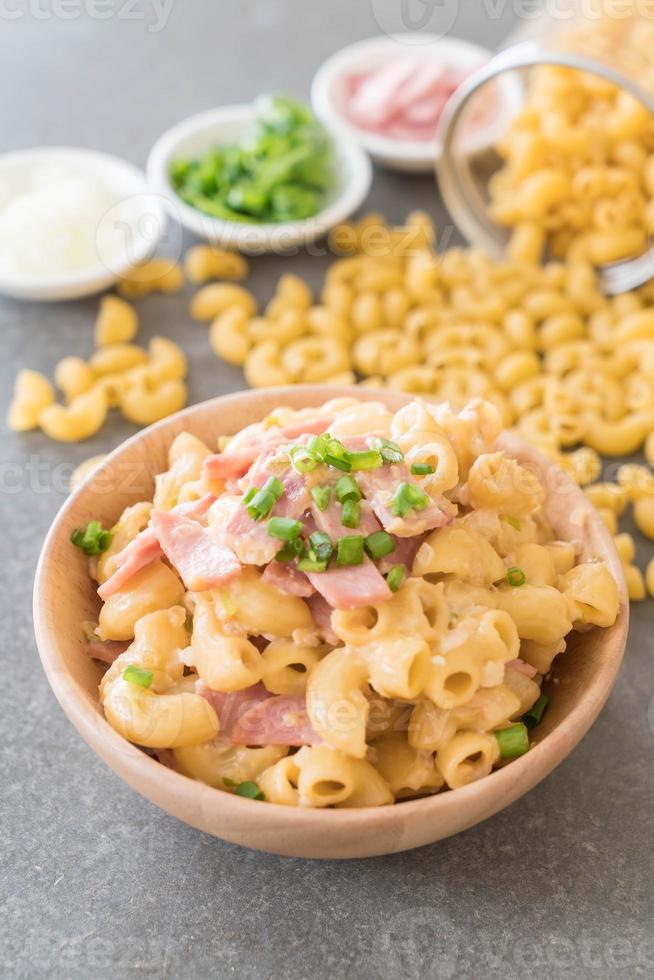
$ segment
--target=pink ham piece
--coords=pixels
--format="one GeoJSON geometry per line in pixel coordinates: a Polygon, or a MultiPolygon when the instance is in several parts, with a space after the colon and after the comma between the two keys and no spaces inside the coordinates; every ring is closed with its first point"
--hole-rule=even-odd
{"type": "Polygon", "coordinates": [[[307,598],[315,592],[306,575],[290,563],[284,563],[273,560],[266,566],[261,579],[274,586],[280,591],[286,594],[307,598]]]}
{"type": "Polygon", "coordinates": [[[386,574],[394,565],[403,564],[410,573],[416,555],[426,536],[425,534],[420,534],[413,537],[407,538],[394,537],[395,547],[394,551],[383,557],[376,563],[381,573],[386,574]]]}
{"type": "Polygon", "coordinates": [[[97,590],[101,599],[105,601],[115,593],[121,590],[134,575],[162,555],[160,544],[151,527],[147,527],[136,536],[115,558],[117,569],[97,590]]]}
{"type": "MultiPolygon", "coordinates": [[[[309,580],[313,586],[325,599],[332,608],[343,610],[375,605],[390,598],[392,594],[385,580],[377,568],[368,557],[364,556],[363,563],[356,565],[339,567],[334,564],[324,572],[308,573],[309,580]]],[[[360,526],[355,530],[344,527],[341,522],[342,506],[333,500],[323,513],[314,505],[311,510],[312,516],[318,529],[328,534],[334,542],[347,535],[361,534],[366,535],[377,529],[378,525],[365,506],[362,506],[360,526]]]]}
{"type": "Polygon", "coordinates": [[[316,593],[305,600],[310,610],[319,635],[325,642],[334,646],[339,645],[341,642],[331,625],[331,617],[333,609],[322,595],[316,593]]]}
{"type": "Polygon", "coordinates": [[[448,525],[456,514],[456,507],[445,498],[440,497],[438,502],[431,499],[427,507],[422,510],[411,509],[404,518],[396,517],[391,511],[391,500],[396,489],[402,483],[416,483],[408,467],[403,463],[390,466],[385,466],[357,474],[358,483],[363,494],[370,501],[373,511],[385,530],[399,537],[413,537],[426,531],[448,525]]]}
{"type": "Polygon", "coordinates": [[[218,587],[230,581],[240,574],[241,566],[233,552],[215,540],[208,530],[189,518],[171,511],[154,511],[151,517],[151,527],[166,557],[178,572],[187,589],[194,591],[203,591],[218,587]]]}
{"type": "Polygon", "coordinates": [[[202,680],[198,680],[195,687],[195,691],[209,702],[216,712],[219,718],[221,735],[229,735],[238,723],[241,715],[257,706],[271,696],[264,686],[260,683],[238,691],[228,693],[215,691],[206,685],[202,680]]]}
{"type": "Polygon", "coordinates": [[[326,430],[333,420],[333,416],[320,416],[313,419],[295,423],[281,429],[267,430],[261,438],[236,450],[211,455],[204,460],[203,471],[211,479],[227,480],[242,477],[248,472],[263,450],[277,448],[285,443],[302,435],[320,434],[326,430]]]}
{"type": "Polygon", "coordinates": [[[517,658],[506,663],[506,666],[530,678],[535,677],[538,672],[536,668],[520,659],[521,658],[517,658]]]}
{"type": "Polygon", "coordinates": [[[268,698],[241,714],[231,733],[230,739],[233,744],[256,745],[279,745],[290,746],[317,745],[321,740],[312,727],[307,714],[304,696],[277,695],[268,698]]]}
{"type": "Polygon", "coordinates": [[[98,639],[91,639],[87,645],[87,652],[90,657],[106,664],[110,665],[123,653],[129,648],[131,640],[127,642],[113,641],[102,641],[98,639]]]}
{"type": "MultiPolygon", "coordinates": [[[[149,564],[162,556],[161,546],[150,525],[149,526],[141,532],[115,556],[116,571],[97,590],[101,599],[105,601],[112,595],[121,590],[134,575],[149,564]]],[[[197,500],[177,505],[171,513],[191,519],[200,519],[206,514],[216,498],[213,494],[208,493],[197,500]]]]}

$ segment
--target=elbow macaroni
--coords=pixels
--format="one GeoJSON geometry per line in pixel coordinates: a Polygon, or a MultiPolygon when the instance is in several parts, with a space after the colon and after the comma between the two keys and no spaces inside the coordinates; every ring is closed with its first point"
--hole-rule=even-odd
{"type": "MultiPolygon", "coordinates": [[[[286,508],[285,478],[299,496],[300,533],[318,525],[335,517],[340,527],[341,504],[334,498],[325,512],[313,507],[309,487],[332,483],[341,474],[325,464],[305,475],[292,470],[290,448],[278,448],[278,431],[324,419],[332,436],[360,450],[368,435],[392,440],[403,460],[376,464],[375,479],[365,484],[366,520],[378,528],[387,520],[401,533],[392,544],[408,550],[345,567],[334,564],[307,577],[280,559],[262,573],[261,542],[269,543],[267,528],[242,512],[243,499],[217,479],[210,482],[217,499],[196,520],[211,546],[229,547],[229,522],[248,519],[240,534],[238,574],[195,593],[183,585],[184,562],[168,542],[164,558],[153,557],[113,591],[106,585],[123,564],[123,548],[136,549],[153,510],[173,515],[203,497],[210,448],[188,432],[179,434],[170,447],[167,471],[156,478],[154,500],[129,507],[114,526],[108,550],[92,559],[92,571],[106,596],[95,632],[98,641],[130,642],[101,681],[101,700],[108,722],[128,740],[153,749],[171,749],[174,769],[217,789],[258,796],[281,805],[342,808],[380,806],[458,788],[489,774],[501,758],[497,731],[519,720],[541,694],[540,681],[566,646],[569,630],[611,626],[618,612],[618,588],[603,562],[578,562],[574,543],[556,540],[543,517],[544,489],[531,471],[493,449],[498,427],[496,411],[477,399],[459,412],[417,401],[394,414],[377,402],[359,403],[348,397],[300,413],[281,408],[233,438],[226,456],[258,442],[263,448],[250,473],[275,472],[286,508]],[[425,502],[415,513],[392,514],[383,481],[413,481],[425,502]],[[347,592],[318,618],[313,590],[332,580],[347,592]],[[398,562],[405,567],[405,579],[392,593],[381,573],[398,562]],[[371,580],[381,592],[367,604],[358,596],[371,580]],[[412,474],[412,459],[425,463],[435,472],[412,474]]],[[[596,501],[620,510],[629,492],[614,485],[595,489],[596,501]]],[[[283,298],[305,312],[309,297],[288,283],[283,298]]],[[[623,560],[631,561],[634,553],[625,538],[620,545],[623,560]]],[[[244,494],[249,475],[237,487],[244,494]]]]}

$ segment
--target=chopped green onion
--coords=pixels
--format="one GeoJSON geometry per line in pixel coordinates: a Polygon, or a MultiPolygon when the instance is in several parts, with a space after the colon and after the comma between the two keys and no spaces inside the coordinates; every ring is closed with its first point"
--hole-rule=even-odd
{"type": "Polygon", "coordinates": [[[338,540],[336,562],[338,566],[348,566],[362,564],[364,557],[364,538],[360,535],[354,536],[346,536],[338,540]]]}
{"type": "Polygon", "coordinates": [[[389,554],[395,549],[395,542],[392,536],[385,531],[381,530],[368,536],[365,541],[365,549],[374,561],[389,554]]]}
{"type": "Polygon", "coordinates": [[[536,727],[540,722],[549,703],[549,697],[545,694],[541,694],[534,704],[522,717],[523,723],[530,729],[536,727]]]}
{"type": "Polygon", "coordinates": [[[299,537],[303,530],[303,526],[301,522],[290,518],[278,517],[273,517],[268,521],[267,528],[267,533],[272,537],[288,542],[293,541],[299,537]]]}
{"type": "Polygon", "coordinates": [[[410,470],[413,475],[429,475],[435,473],[435,468],[431,464],[427,463],[415,463],[411,465],[410,470]]]}
{"type": "Polygon", "coordinates": [[[428,506],[429,498],[415,484],[401,483],[396,489],[391,500],[391,510],[394,515],[403,518],[413,509],[422,510],[428,506]]]}
{"type": "Polygon", "coordinates": [[[352,499],[357,501],[361,499],[361,492],[355,479],[350,476],[343,476],[336,481],[335,490],[335,494],[337,499],[340,503],[344,503],[348,499],[352,499]]]}
{"type": "Polygon", "coordinates": [[[350,455],[344,446],[337,439],[330,439],[327,444],[324,459],[325,463],[344,472],[350,472],[352,468],[349,457],[350,455]]]}
{"type": "Polygon", "coordinates": [[[282,563],[291,561],[298,557],[300,557],[304,554],[305,548],[304,541],[300,538],[296,538],[296,539],[286,542],[283,548],[276,554],[275,559],[282,563]]]}
{"type": "Polygon", "coordinates": [[[261,520],[268,515],[273,508],[277,500],[273,493],[270,490],[262,489],[255,493],[251,500],[247,505],[247,511],[249,516],[256,521],[261,520]]]}
{"type": "Polygon", "coordinates": [[[403,582],[406,572],[405,566],[401,564],[396,564],[390,569],[386,577],[387,584],[392,592],[397,592],[403,582]]]}
{"type": "Polygon", "coordinates": [[[371,447],[379,451],[384,461],[393,464],[402,462],[404,456],[400,448],[396,443],[381,437],[377,437],[370,442],[371,447]]]}
{"type": "Polygon", "coordinates": [[[235,787],[234,793],[242,797],[254,800],[265,800],[265,796],[263,792],[257,784],[251,781],[244,781],[235,787]]]}
{"type": "Polygon", "coordinates": [[[82,549],[89,556],[101,554],[109,548],[112,540],[112,533],[103,529],[102,524],[98,521],[90,521],[84,530],[77,528],[74,529],[71,535],[71,542],[76,546],[82,549]]]}
{"type": "Polygon", "coordinates": [[[511,516],[504,516],[507,523],[517,531],[521,531],[521,525],[520,521],[516,518],[511,516]]]}
{"type": "Polygon", "coordinates": [[[342,525],[351,529],[358,527],[360,522],[360,501],[349,498],[344,501],[342,511],[341,521],[342,525]]]}
{"type": "Polygon", "coordinates": [[[506,759],[510,759],[515,758],[524,754],[529,750],[529,740],[528,731],[526,725],[520,722],[494,732],[498,744],[501,758],[506,759]]]}
{"type": "Polygon", "coordinates": [[[327,560],[314,560],[308,557],[306,557],[299,560],[297,566],[300,571],[307,572],[324,572],[327,570],[328,562],[327,560]]]}
{"type": "Polygon", "coordinates": [[[328,434],[312,436],[307,443],[307,448],[311,453],[319,462],[323,462],[326,454],[328,445],[330,438],[328,434]]]}
{"type": "Polygon", "coordinates": [[[507,572],[507,579],[510,585],[514,587],[519,587],[525,584],[526,580],[526,575],[522,569],[514,566],[509,568],[507,572]]]}
{"type": "Polygon", "coordinates": [[[311,472],[316,469],[319,464],[319,460],[314,455],[308,448],[303,447],[296,447],[291,450],[291,458],[293,466],[299,473],[304,474],[311,472]]]}
{"type": "Polygon", "coordinates": [[[324,512],[328,507],[331,497],[331,489],[327,486],[316,486],[311,489],[311,495],[316,505],[321,512],[324,512]]]}
{"type": "Polygon", "coordinates": [[[280,499],[284,493],[284,487],[280,480],[275,476],[271,476],[265,483],[262,489],[271,493],[272,493],[276,500],[280,499]]]}
{"type": "Polygon", "coordinates": [[[245,505],[249,504],[258,491],[257,487],[251,487],[243,497],[243,504],[245,505]]]}
{"type": "Polygon", "coordinates": [[[353,470],[370,470],[380,467],[383,463],[383,459],[381,453],[377,450],[368,450],[370,451],[352,452],[349,455],[349,461],[353,470]]]}
{"type": "Polygon", "coordinates": [[[130,664],[125,669],[123,673],[123,679],[131,683],[145,688],[149,688],[152,682],[154,675],[153,671],[130,664]]]}
{"type": "Polygon", "coordinates": [[[309,536],[308,543],[308,556],[311,560],[320,562],[329,560],[333,553],[334,547],[329,535],[324,532],[316,531],[309,536]]]}

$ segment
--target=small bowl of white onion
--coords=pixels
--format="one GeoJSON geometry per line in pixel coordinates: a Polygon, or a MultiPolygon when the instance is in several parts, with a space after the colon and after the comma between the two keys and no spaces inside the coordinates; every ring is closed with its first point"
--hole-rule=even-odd
{"type": "Polygon", "coordinates": [[[41,147],[0,155],[0,293],[17,298],[36,300],[64,300],[90,295],[107,288],[132,267],[150,256],[161,239],[165,226],[165,218],[159,197],[149,191],[144,174],[135,166],[117,157],[84,148],[41,147]]]}

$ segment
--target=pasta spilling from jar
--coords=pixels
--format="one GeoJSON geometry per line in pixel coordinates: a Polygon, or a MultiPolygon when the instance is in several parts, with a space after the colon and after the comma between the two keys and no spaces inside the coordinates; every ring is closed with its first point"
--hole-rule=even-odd
{"type": "Polygon", "coordinates": [[[93,521],[73,533],[73,543],[87,553],[102,603],[97,624],[86,624],[90,655],[108,665],[99,687],[104,716],[118,732],[182,774],[229,793],[294,807],[376,807],[464,786],[526,752],[549,701],[540,685],[574,630],[609,627],[619,609],[618,588],[606,565],[569,540],[557,540],[547,519],[545,491],[528,456],[502,450],[500,415],[492,404],[475,398],[460,410],[416,400],[394,413],[378,402],[339,397],[315,409],[280,409],[221,443],[219,453],[184,431],[170,447],[168,470],[157,477],[153,500],[134,503],[110,530],[93,521]]]}

